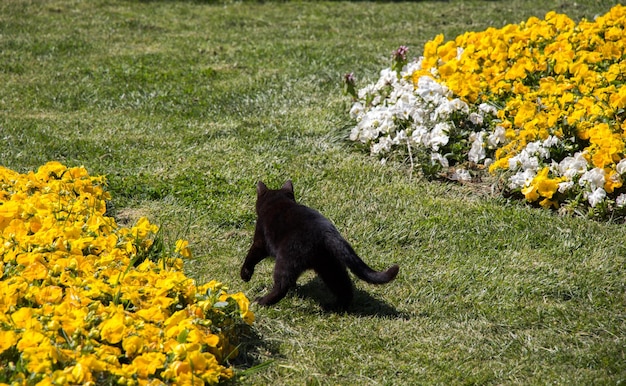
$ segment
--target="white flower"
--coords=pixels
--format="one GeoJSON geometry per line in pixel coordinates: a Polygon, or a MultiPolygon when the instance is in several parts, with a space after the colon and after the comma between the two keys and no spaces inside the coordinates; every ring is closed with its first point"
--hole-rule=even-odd
{"type": "Polygon", "coordinates": [[[525,148],[522,151],[522,152],[526,152],[528,154],[537,154],[540,150],[541,146],[541,142],[537,141],[535,141],[527,144],[525,148]]]}
{"type": "Polygon", "coordinates": [[[449,131],[449,125],[446,123],[437,123],[433,129],[430,134],[430,145],[433,150],[438,151],[440,147],[445,145],[448,143],[449,139],[448,135],[449,131]]]}
{"type": "Polygon", "coordinates": [[[424,126],[420,125],[416,125],[418,126],[415,126],[411,135],[411,138],[413,142],[419,145],[423,145],[426,146],[429,144],[425,141],[428,141],[428,129],[424,126]]]}
{"type": "Polygon", "coordinates": [[[625,173],[626,173],[626,158],[625,158],[621,160],[620,161],[616,166],[616,169],[617,173],[621,175],[625,173]]]}
{"type": "Polygon", "coordinates": [[[408,137],[405,131],[406,130],[400,130],[392,140],[394,145],[398,145],[402,143],[405,143],[408,139],[408,137]]]}
{"type": "Polygon", "coordinates": [[[626,206],[626,194],[622,193],[616,199],[616,204],[618,207],[622,207],[626,206]]]}
{"type": "Polygon", "coordinates": [[[522,152],[526,152],[529,155],[535,155],[543,159],[549,159],[550,157],[549,148],[544,146],[545,142],[539,141],[535,141],[527,144],[525,148],[522,152]]]}
{"type": "Polygon", "coordinates": [[[462,182],[467,182],[472,180],[471,174],[466,170],[462,168],[457,170],[451,175],[450,179],[462,182]]]}
{"type": "Polygon", "coordinates": [[[471,112],[468,117],[469,121],[473,123],[475,125],[482,125],[484,120],[482,115],[478,114],[479,113],[471,112]]]}
{"type": "Polygon", "coordinates": [[[460,60],[462,55],[464,51],[465,50],[461,47],[457,47],[457,52],[456,59],[459,60],[460,60]]]}
{"type": "Polygon", "coordinates": [[[390,68],[386,68],[381,70],[379,79],[375,85],[375,90],[381,90],[387,86],[392,85],[398,82],[398,77],[396,72],[390,68]]]}
{"type": "Polygon", "coordinates": [[[535,172],[539,169],[539,159],[535,156],[530,155],[527,151],[523,150],[520,154],[510,158],[508,162],[509,164],[509,170],[517,170],[521,168],[523,170],[531,170],[535,172]]]}
{"type": "Polygon", "coordinates": [[[423,76],[418,79],[418,86],[416,90],[415,90],[418,95],[427,101],[435,100],[439,97],[446,97],[450,92],[448,88],[437,82],[432,78],[428,76],[423,76]]]}
{"type": "Polygon", "coordinates": [[[487,103],[481,103],[478,108],[480,109],[478,110],[484,114],[497,115],[498,110],[497,109],[496,107],[487,103]]]}
{"type": "Polygon", "coordinates": [[[416,124],[426,124],[428,119],[429,114],[426,110],[419,106],[416,106],[411,113],[411,117],[416,124]]]}
{"type": "Polygon", "coordinates": [[[373,95],[377,93],[377,91],[375,88],[374,84],[370,84],[361,89],[360,88],[357,94],[359,100],[366,100],[369,95],[373,95]]]}
{"type": "Polygon", "coordinates": [[[537,172],[531,169],[527,169],[519,172],[509,178],[509,188],[512,190],[518,189],[528,185],[531,183],[537,172]]]}
{"type": "Polygon", "coordinates": [[[399,95],[397,102],[390,109],[395,116],[400,119],[405,120],[409,120],[413,114],[413,112],[415,109],[416,101],[416,97],[412,93],[412,89],[410,93],[405,92],[399,95]]]}
{"type": "Polygon", "coordinates": [[[487,141],[488,145],[492,148],[496,148],[499,144],[503,144],[506,140],[506,131],[504,127],[500,126],[496,126],[492,134],[489,135],[487,141]]]}
{"type": "Polygon", "coordinates": [[[359,121],[362,117],[364,113],[365,112],[364,107],[361,103],[357,101],[353,105],[349,113],[351,118],[356,120],[359,121]]]}
{"type": "Polygon", "coordinates": [[[458,98],[457,98],[450,100],[450,103],[452,107],[455,111],[460,111],[464,113],[469,113],[469,105],[465,102],[458,98]]]}
{"type": "Polygon", "coordinates": [[[559,163],[558,168],[561,175],[569,179],[571,179],[577,175],[581,175],[586,172],[588,168],[588,164],[586,160],[581,152],[576,152],[573,158],[570,156],[566,157],[559,163]]]}
{"type": "Polygon", "coordinates": [[[567,182],[562,182],[558,184],[558,191],[561,193],[565,193],[571,189],[574,185],[574,182],[570,181],[565,181],[567,182]]]}
{"type": "Polygon", "coordinates": [[[351,141],[355,141],[359,140],[361,131],[359,127],[358,126],[354,126],[351,130],[349,137],[351,141]]]}
{"type": "Polygon", "coordinates": [[[581,177],[579,181],[579,185],[585,187],[583,186],[589,185],[590,189],[594,191],[598,189],[603,187],[605,183],[605,174],[604,169],[600,168],[594,168],[584,173],[581,177]]]}
{"type": "Polygon", "coordinates": [[[432,164],[436,164],[434,163],[438,162],[440,163],[442,167],[447,168],[449,165],[448,161],[445,157],[438,153],[432,153],[431,156],[431,160],[432,164]]]}
{"type": "Polygon", "coordinates": [[[596,189],[591,192],[592,193],[586,192],[585,195],[589,203],[592,207],[594,207],[598,204],[603,201],[606,196],[606,193],[604,189],[600,188],[596,188],[596,189]]]}
{"type": "Polygon", "coordinates": [[[439,121],[448,119],[448,117],[452,114],[454,110],[454,106],[446,99],[445,99],[441,101],[441,103],[437,107],[434,112],[434,116],[433,117],[435,121],[439,121]]]}
{"type": "Polygon", "coordinates": [[[407,63],[402,69],[400,74],[402,78],[406,78],[410,77],[417,71],[418,71],[422,69],[421,62],[422,64],[423,57],[420,57],[420,58],[407,63]]]}
{"type": "Polygon", "coordinates": [[[559,141],[558,137],[550,135],[543,143],[542,146],[546,148],[555,147],[557,144],[558,146],[559,141]]]}
{"type": "Polygon", "coordinates": [[[472,133],[470,136],[470,141],[472,141],[471,149],[468,153],[468,158],[470,162],[478,163],[487,156],[485,151],[483,138],[486,132],[482,131],[477,133],[472,133]]]}
{"type": "Polygon", "coordinates": [[[388,136],[382,136],[378,141],[378,142],[373,144],[371,148],[371,153],[374,154],[378,154],[382,152],[386,153],[390,151],[392,147],[393,143],[392,139],[388,136]]]}

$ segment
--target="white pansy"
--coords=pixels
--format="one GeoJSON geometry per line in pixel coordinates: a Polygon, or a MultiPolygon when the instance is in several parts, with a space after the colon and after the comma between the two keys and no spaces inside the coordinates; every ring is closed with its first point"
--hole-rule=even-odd
{"type": "Polygon", "coordinates": [[[571,189],[574,185],[574,182],[570,181],[566,181],[558,184],[558,191],[561,193],[565,193],[571,189]]]}
{"type": "Polygon", "coordinates": [[[626,174],[626,158],[623,158],[616,166],[616,170],[618,174],[623,175],[625,172],[626,174]]]}
{"type": "Polygon", "coordinates": [[[545,148],[556,147],[560,142],[558,138],[558,137],[550,135],[547,139],[543,141],[542,146],[545,148]]]}
{"type": "Polygon", "coordinates": [[[492,133],[488,136],[487,143],[491,148],[494,148],[499,147],[497,146],[506,142],[506,131],[504,127],[500,126],[496,126],[496,127],[492,133]]]}
{"type": "Polygon", "coordinates": [[[446,145],[449,140],[448,134],[450,126],[445,122],[441,122],[436,124],[432,131],[431,130],[429,145],[433,150],[438,151],[440,147],[446,145]]]}
{"type": "Polygon", "coordinates": [[[365,111],[364,107],[359,101],[355,102],[350,110],[349,114],[351,118],[357,121],[357,122],[360,121],[365,111]]]}
{"type": "Polygon", "coordinates": [[[362,100],[366,100],[368,96],[373,95],[377,93],[377,91],[374,84],[370,84],[361,89],[357,92],[358,99],[362,100]]]}
{"type": "MultiPolygon", "coordinates": [[[[448,168],[448,159],[440,154],[450,151],[446,147],[450,141],[450,133],[457,121],[469,120],[483,130],[469,138],[465,138],[471,145],[464,157],[476,163],[485,161],[487,154],[487,149],[491,150],[495,147],[486,148],[485,143],[488,134],[491,130],[484,118],[486,114],[497,114],[495,107],[485,104],[478,109],[457,98],[453,98],[452,92],[444,85],[429,76],[422,76],[414,84],[412,77],[416,71],[422,70],[422,58],[407,63],[399,73],[389,67],[381,70],[377,81],[357,91],[358,99],[351,105],[350,116],[355,122],[355,126],[351,129],[349,139],[370,145],[371,154],[384,155],[397,147],[410,145],[414,149],[430,152],[432,161],[448,168]]],[[[491,134],[495,141],[504,140],[504,129],[496,129],[496,133],[491,134]]],[[[437,69],[430,69],[435,75],[437,69]]],[[[461,172],[461,177],[468,177],[461,172]]]]}
{"type": "Polygon", "coordinates": [[[387,152],[391,150],[393,144],[393,140],[388,136],[382,136],[384,137],[380,137],[378,142],[372,144],[371,152],[374,154],[378,154],[382,152],[387,152]]]}
{"type": "Polygon", "coordinates": [[[509,188],[512,190],[519,189],[530,184],[536,175],[535,171],[530,169],[526,169],[515,174],[509,178],[509,188]]]}
{"type": "Polygon", "coordinates": [[[400,130],[396,135],[394,139],[393,138],[394,144],[398,144],[407,142],[408,138],[408,137],[405,130],[400,130]]]}
{"type": "Polygon", "coordinates": [[[537,154],[541,147],[541,142],[537,141],[535,141],[527,144],[525,148],[521,151],[524,152],[526,152],[528,154],[537,154]]]}
{"type": "Polygon", "coordinates": [[[483,116],[477,113],[473,112],[471,113],[470,113],[468,118],[470,122],[471,122],[475,125],[482,125],[484,120],[483,116]]]}
{"type": "Polygon", "coordinates": [[[438,105],[434,112],[433,119],[434,120],[445,120],[454,112],[454,108],[452,104],[447,100],[443,101],[442,102],[442,103],[438,105]]]}
{"type": "Polygon", "coordinates": [[[442,167],[446,168],[449,167],[449,163],[447,159],[439,153],[432,153],[431,156],[431,160],[432,164],[434,164],[439,163],[442,167]]]}
{"type": "Polygon", "coordinates": [[[591,190],[596,190],[603,187],[606,181],[605,178],[605,173],[604,169],[600,168],[594,168],[584,173],[581,177],[579,181],[579,185],[584,187],[588,185],[591,190]]]}
{"type": "Polygon", "coordinates": [[[398,82],[398,77],[396,72],[390,68],[386,68],[380,71],[380,77],[374,87],[378,90],[385,88],[386,86],[393,85],[398,82]]]}
{"type": "Polygon", "coordinates": [[[626,194],[621,193],[616,199],[616,204],[618,207],[622,207],[626,206],[626,194]]]}
{"type": "Polygon", "coordinates": [[[464,51],[464,50],[461,46],[457,47],[457,51],[456,60],[460,60],[462,55],[464,51]]]}
{"type": "Polygon", "coordinates": [[[429,134],[428,130],[425,126],[421,125],[417,125],[419,126],[415,126],[412,132],[411,137],[412,141],[416,144],[421,145],[426,145],[428,144],[424,142],[428,140],[429,134]]]}
{"type": "Polygon", "coordinates": [[[450,178],[457,181],[464,182],[468,182],[472,180],[471,174],[466,170],[462,168],[456,170],[455,171],[450,178]]]}
{"type": "Polygon", "coordinates": [[[440,100],[440,97],[447,97],[450,93],[449,89],[445,86],[435,81],[432,77],[427,76],[423,76],[418,79],[418,86],[415,92],[426,101],[431,101],[440,100]]]}
{"type": "Polygon", "coordinates": [[[422,125],[422,124],[426,124],[429,116],[430,115],[428,111],[421,107],[417,106],[413,110],[410,115],[413,120],[414,123],[422,125]]]}
{"type": "Polygon", "coordinates": [[[398,118],[404,120],[409,120],[413,114],[415,107],[416,103],[414,95],[408,94],[403,94],[398,98],[397,102],[394,106],[390,108],[394,115],[398,118]]]}
{"type": "Polygon", "coordinates": [[[522,151],[521,153],[515,156],[510,158],[508,162],[509,169],[514,171],[519,169],[526,170],[537,171],[539,167],[539,160],[536,156],[530,155],[527,151],[522,151]]]}
{"type": "Polygon", "coordinates": [[[404,78],[411,77],[414,72],[421,70],[421,64],[423,60],[423,57],[420,57],[419,59],[408,62],[402,69],[400,73],[401,78],[404,78]]]}
{"type": "Polygon", "coordinates": [[[355,141],[360,140],[360,135],[361,131],[360,127],[356,126],[354,126],[351,130],[349,137],[349,138],[351,141],[355,141]]]}
{"type": "Polygon", "coordinates": [[[495,116],[496,116],[498,111],[496,107],[490,104],[486,103],[481,103],[478,107],[479,111],[483,113],[484,114],[489,114],[495,116]]]}
{"type": "Polygon", "coordinates": [[[486,155],[483,138],[486,132],[482,131],[477,133],[472,133],[469,138],[472,143],[470,151],[468,153],[468,158],[470,162],[478,163],[486,157],[486,155]]]}
{"type": "Polygon", "coordinates": [[[600,188],[596,188],[591,192],[586,192],[586,194],[585,195],[589,203],[592,207],[594,207],[600,203],[605,199],[606,195],[606,193],[604,189],[600,188]]]}
{"type": "Polygon", "coordinates": [[[564,158],[558,165],[558,167],[560,174],[568,179],[571,179],[576,176],[584,174],[588,168],[588,164],[586,159],[584,158],[583,153],[577,152],[573,157],[569,156],[564,158]]]}
{"type": "Polygon", "coordinates": [[[449,104],[450,103],[454,111],[458,111],[467,114],[469,113],[469,105],[465,102],[459,98],[455,98],[455,99],[450,100],[449,104]]]}

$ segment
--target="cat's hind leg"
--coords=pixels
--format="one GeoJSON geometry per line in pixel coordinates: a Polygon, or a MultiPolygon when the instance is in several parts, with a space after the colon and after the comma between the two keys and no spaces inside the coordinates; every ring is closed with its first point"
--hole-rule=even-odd
{"type": "Polygon", "coordinates": [[[345,266],[338,261],[333,259],[320,266],[315,268],[315,270],[320,277],[333,293],[335,295],[337,302],[337,307],[341,309],[346,309],[350,304],[353,298],[353,285],[345,266]]]}

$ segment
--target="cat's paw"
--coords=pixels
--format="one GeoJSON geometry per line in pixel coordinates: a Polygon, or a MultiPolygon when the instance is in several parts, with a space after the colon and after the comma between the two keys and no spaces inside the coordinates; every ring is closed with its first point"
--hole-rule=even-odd
{"type": "Polygon", "coordinates": [[[246,282],[250,281],[251,278],[253,274],[254,270],[248,268],[244,266],[245,267],[242,267],[240,275],[242,280],[246,282]]]}

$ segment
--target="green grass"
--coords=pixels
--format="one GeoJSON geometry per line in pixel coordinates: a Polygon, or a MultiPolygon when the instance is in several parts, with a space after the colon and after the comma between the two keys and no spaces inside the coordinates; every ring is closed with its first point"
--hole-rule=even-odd
{"type": "Polygon", "coordinates": [[[256,308],[255,334],[242,347],[238,370],[272,361],[269,365],[238,380],[243,384],[611,384],[626,382],[626,228],[621,224],[591,222],[582,218],[565,218],[491,195],[487,186],[462,186],[422,180],[398,163],[382,165],[343,140],[347,133],[349,100],[341,95],[341,75],[354,70],[361,85],[374,80],[394,49],[405,43],[416,56],[425,42],[441,32],[449,39],[463,32],[518,22],[554,9],[576,19],[602,14],[619,1],[496,1],[346,2],[76,1],[64,0],[41,2],[11,0],[0,2],[0,164],[24,173],[50,160],[86,166],[92,174],[107,174],[112,198],[110,213],[122,221],[132,221],[142,214],[163,225],[165,238],[188,237],[197,258],[186,265],[187,273],[201,283],[216,278],[254,298],[270,287],[273,262],[264,261],[249,284],[237,277],[254,229],[255,182],[260,179],[275,187],[292,178],[298,199],[328,215],[366,261],[379,270],[397,262],[402,268],[396,281],[382,287],[356,282],[356,302],[347,314],[326,313],[320,305],[331,301],[327,290],[312,274],[304,275],[297,290],[273,308],[256,308]]]}

